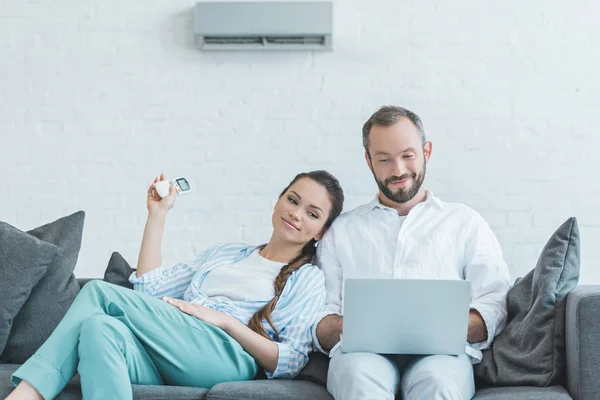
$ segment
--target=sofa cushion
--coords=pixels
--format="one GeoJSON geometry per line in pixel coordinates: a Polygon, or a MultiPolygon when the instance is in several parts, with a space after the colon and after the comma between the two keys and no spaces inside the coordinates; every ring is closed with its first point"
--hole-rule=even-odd
{"type": "Polygon", "coordinates": [[[27,232],[30,235],[57,246],[60,250],[55,260],[34,288],[14,320],[12,329],[4,351],[0,357],[0,361],[11,363],[22,363],[27,359],[39,348],[52,332],[61,320],[79,291],[79,286],[73,273],[79,253],[85,214],[82,210],[71,215],[27,232]]]}
{"type": "Polygon", "coordinates": [[[172,386],[145,385],[132,385],[134,400],[196,400],[205,399],[207,394],[209,391],[203,388],[190,387],[172,386]]]}
{"type": "Polygon", "coordinates": [[[478,390],[472,400],[557,400],[572,400],[572,398],[562,386],[554,386],[541,388],[537,387],[530,387],[517,386],[513,387],[491,388],[478,390]]]}
{"type": "MultiPolygon", "coordinates": [[[[201,388],[166,386],[142,385],[132,385],[134,400],[162,400],[166,399],[173,400],[199,400],[205,398],[209,390],[201,388]]],[[[20,365],[16,364],[0,364],[0,398],[5,398],[14,388],[12,383],[10,377],[20,365]]],[[[81,400],[82,396],[81,392],[79,375],[76,374],[67,385],[63,391],[55,398],[58,400],[81,400]]]]}
{"type": "Polygon", "coordinates": [[[333,400],[326,388],[314,383],[305,381],[276,379],[269,380],[261,380],[230,382],[223,383],[215,385],[209,392],[206,398],[210,400],[282,400],[286,399],[301,400],[333,400]]]}
{"type": "MultiPolygon", "coordinates": [[[[0,364],[0,398],[3,399],[15,388],[10,379],[11,375],[21,366],[18,364],[0,364]]],[[[59,400],[81,400],[82,396],[81,393],[79,375],[75,375],[60,394],[54,399],[59,400]]]]}
{"type": "Polygon", "coordinates": [[[507,299],[508,311],[507,326],[495,339],[490,349],[484,351],[482,362],[475,366],[475,375],[494,385],[513,386],[548,386],[562,383],[565,370],[565,304],[568,293],[577,285],[580,266],[580,244],[578,226],[575,218],[570,218],[560,226],[545,245],[535,268],[522,279],[518,279],[508,293],[507,299]]]}
{"type": "Polygon", "coordinates": [[[8,224],[0,221],[0,355],[4,349],[10,334],[14,319],[30,295],[31,291],[44,275],[47,269],[55,260],[60,249],[53,244],[47,243],[8,224]]]}
{"type": "Polygon", "coordinates": [[[118,252],[113,252],[110,259],[106,270],[105,271],[103,280],[113,284],[131,289],[133,289],[133,284],[130,283],[128,279],[132,272],[136,271],[127,262],[118,252]]]}

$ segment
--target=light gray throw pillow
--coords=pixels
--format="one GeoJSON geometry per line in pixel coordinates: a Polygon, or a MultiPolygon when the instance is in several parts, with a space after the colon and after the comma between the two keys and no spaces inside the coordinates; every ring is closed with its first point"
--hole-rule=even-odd
{"type": "Polygon", "coordinates": [[[482,362],[474,367],[476,376],[491,384],[501,386],[548,386],[563,382],[566,361],[565,348],[565,304],[568,293],[577,286],[580,269],[580,237],[576,218],[572,217],[560,226],[545,245],[535,268],[523,278],[517,280],[508,293],[508,311],[507,326],[495,339],[490,349],[484,351],[482,362]]]}

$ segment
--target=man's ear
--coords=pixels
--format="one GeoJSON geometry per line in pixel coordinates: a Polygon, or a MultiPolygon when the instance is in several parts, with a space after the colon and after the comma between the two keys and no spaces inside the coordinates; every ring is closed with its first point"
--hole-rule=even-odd
{"type": "Polygon", "coordinates": [[[372,165],[372,161],[368,152],[369,151],[365,151],[365,159],[369,168],[369,169],[373,170],[372,165]]]}
{"type": "Polygon", "coordinates": [[[428,142],[425,142],[423,151],[424,153],[425,159],[428,163],[431,156],[432,150],[432,143],[431,141],[426,141],[428,142]]]}

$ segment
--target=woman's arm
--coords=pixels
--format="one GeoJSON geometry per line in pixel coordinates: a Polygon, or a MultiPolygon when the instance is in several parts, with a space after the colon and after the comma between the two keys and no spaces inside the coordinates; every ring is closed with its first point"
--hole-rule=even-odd
{"type": "Polygon", "coordinates": [[[138,259],[136,276],[138,277],[157,268],[162,264],[161,247],[162,239],[168,211],[173,207],[176,199],[176,189],[174,185],[171,185],[169,194],[163,198],[157,193],[155,187],[157,182],[165,180],[165,174],[161,173],[160,177],[155,177],[154,181],[147,190],[147,202],[148,216],[145,227],[138,259]]]}
{"type": "Polygon", "coordinates": [[[157,212],[159,213],[149,214],[145,227],[138,259],[136,276],[138,277],[159,267],[162,263],[161,246],[166,220],[166,212],[157,212]]]}
{"type": "Polygon", "coordinates": [[[267,378],[294,378],[308,362],[308,357],[313,348],[312,327],[316,321],[317,317],[324,308],[326,294],[325,281],[322,271],[312,265],[303,267],[288,279],[288,283],[292,284],[291,289],[285,296],[280,299],[282,308],[278,311],[286,316],[281,319],[288,320],[284,326],[279,327],[279,340],[276,344],[279,348],[277,369],[272,372],[266,371],[267,378]]]}
{"type": "Polygon", "coordinates": [[[240,322],[233,317],[221,328],[242,345],[246,352],[250,354],[257,362],[262,367],[266,370],[272,373],[276,370],[278,362],[279,350],[277,343],[253,331],[245,325],[240,322]]]}

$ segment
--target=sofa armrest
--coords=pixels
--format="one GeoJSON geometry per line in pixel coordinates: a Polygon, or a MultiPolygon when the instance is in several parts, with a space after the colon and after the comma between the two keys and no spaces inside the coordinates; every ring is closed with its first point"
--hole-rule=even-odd
{"type": "Polygon", "coordinates": [[[565,333],[567,360],[567,388],[574,400],[585,400],[600,399],[600,352],[600,285],[587,286],[583,285],[577,287],[569,293],[566,303],[566,322],[565,333]]]}

